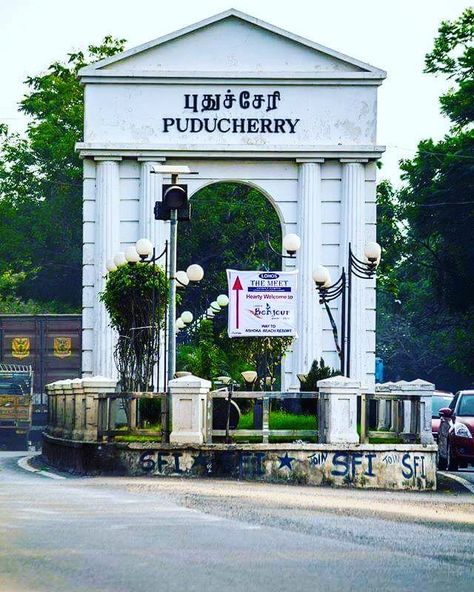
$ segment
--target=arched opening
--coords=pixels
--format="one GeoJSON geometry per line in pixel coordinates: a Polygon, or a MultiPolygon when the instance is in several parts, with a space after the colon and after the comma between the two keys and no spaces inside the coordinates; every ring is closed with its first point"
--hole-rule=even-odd
{"type": "MultiPolygon", "coordinates": [[[[184,290],[180,290],[181,301],[178,306],[178,311],[190,310],[196,318],[204,314],[212,302],[221,294],[227,294],[227,284],[226,269],[253,270],[281,270],[281,258],[273,250],[280,252],[282,235],[280,218],[270,199],[258,188],[246,183],[230,181],[209,184],[201,188],[191,198],[192,213],[190,222],[178,224],[178,268],[185,269],[191,262],[200,264],[205,270],[204,279],[197,285],[190,285],[184,290]]],[[[189,329],[178,334],[177,370],[187,370],[209,379],[222,375],[232,376],[236,380],[242,380],[241,372],[247,370],[260,370],[256,361],[249,362],[248,355],[249,341],[243,338],[230,340],[227,336],[227,310],[215,314],[212,323],[197,323],[189,329]]],[[[276,386],[280,386],[280,360],[273,365],[276,386]]],[[[262,342],[254,338],[252,342],[255,348],[256,341],[262,342]]]]}
{"type": "Polygon", "coordinates": [[[267,244],[269,240],[275,249],[280,250],[282,234],[279,215],[267,196],[258,188],[247,183],[232,181],[224,181],[210,184],[198,190],[191,198],[192,215],[189,222],[180,223],[178,227],[178,269],[185,269],[191,263],[199,263],[205,270],[204,279],[194,288],[190,287],[182,293],[181,310],[190,310],[195,314],[204,312],[217,295],[227,292],[226,268],[246,270],[261,269],[278,269],[282,266],[280,259],[267,244]]]}

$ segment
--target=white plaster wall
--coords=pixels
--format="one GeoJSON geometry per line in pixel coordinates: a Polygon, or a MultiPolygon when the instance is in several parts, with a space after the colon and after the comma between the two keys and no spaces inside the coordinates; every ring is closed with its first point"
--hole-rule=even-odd
{"type": "MultiPolygon", "coordinates": [[[[275,206],[280,216],[283,234],[298,231],[298,224],[308,236],[308,224],[302,225],[298,195],[308,207],[307,199],[314,193],[322,212],[319,242],[311,243],[311,254],[321,254],[321,263],[329,267],[333,280],[340,275],[342,168],[338,158],[352,156],[363,159],[365,169],[365,240],[375,239],[375,165],[368,161],[379,156],[383,149],[376,146],[377,87],[385,76],[382,71],[267,25],[261,26],[252,17],[229,15],[143,46],[83,71],[85,86],[85,141],[79,145],[84,161],[83,371],[93,372],[94,327],[98,326],[94,304],[98,295],[94,285],[94,259],[95,238],[103,229],[96,228],[96,168],[93,157],[120,159],[120,243],[122,251],[139,238],[141,178],[142,165],[137,159],[190,165],[200,176],[181,177],[193,193],[203,186],[221,180],[248,182],[263,191],[275,206]],[[292,133],[225,133],[164,131],[163,118],[216,118],[299,120],[292,133]],[[243,91],[266,96],[278,91],[281,97],[276,110],[266,111],[265,107],[244,109],[236,103],[229,109],[195,112],[185,108],[185,94],[225,94],[229,90],[236,95],[243,91]],[[321,175],[300,175],[298,160],[321,163],[321,175]]],[[[366,374],[368,384],[373,380],[375,339],[375,296],[372,282],[366,284],[364,335],[358,337],[366,354],[366,374]]],[[[339,365],[328,320],[323,312],[315,338],[319,346],[310,351],[321,351],[326,363],[334,367],[339,365]]],[[[287,387],[293,360],[290,353],[285,375],[287,387]]],[[[360,195],[360,165],[355,194],[360,195]]],[[[339,323],[338,303],[331,306],[339,323]]],[[[314,291],[314,306],[320,306],[314,291]]]]}
{"type": "MultiPolygon", "coordinates": [[[[218,181],[233,181],[246,182],[260,189],[269,199],[276,209],[282,221],[282,233],[297,232],[298,192],[298,165],[295,161],[211,160],[190,158],[185,161],[194,170],[199,172],[198,176],[182,176],[180,180],[188,184],[190,195],[194,194],[201,188],[218,181]]],[[[83,373],[92,373],[93,331],[95,325],[94,308],[95,291],[94,287],[95,185],[95,162],[85,158],[84,163],[84,255],[83,280],[84,284],[83,301],[83,373]]],[[[341,206],[341,164],[336,160],[328,160],[323,163],[321,172],[322,210],[322,263],[330,269],[333,282],[340,276],[339,256],[341,206]]],[[[123,159],[120,163],[120,239],[122,251],[139,238],[140,163],[133,159],[123,159]]],[[[375,302],[374,285],[371,281],[366,287],[367,300],[366,305],[367,324],[366,339],[367,365],[367,384],[373,383],[375,350],[375,302]]],[[[366,233],[367,241],[375,239],[375,165],[368,163],[366,167],[366,233]]],[[[339,360],[335,349],[331,327],[324,313],[322,331],[313,338],[318,341],[325,363],[335,368],[339,368],[339,360]]],[[[285,364],[284,387],[290,387],[293,360],[291,351],[285,364]]],[[[331,307],[338,326],[341,318],[337,302],[333,302],[331,307]]],[[[168,164],[183,164],[182,160],[169,160],[168,164]]],[[[295,265],[293,261],[286,261],[286,267],[291,269],[295,265]]],[[[316,290],[314,292],[314,305],[319,306],[316,290]]]]}
{"type": "Polygon", "coordinates": [[[96,171],[95,162],[90,159],[84,159],[83,164],[83,274],[82,323],[82,366],[83,374],[91,374],[93,366],[93,353],[94,337],[93,333],[95,321],[94,312],[95,295],[94,276],[95,247],[96,171]]]}
{"type": "Polygon", "coordinates": [[[276,148],[306,148],[318,146],[366,146],[375,144],[376,116],[376,86],[287,86],[279,85],[265,86],[228,84],[224,80],[224,84],[126,84],[95,84],[87,86],[87,102],[84,138],[85,143],[104,142],[110,145],[132,145],[143,144],[157,148],[195,148],[199,147],[228,150],[238,146],[242,149],[265,150],[276,148]],[[300,119],[293,133],[208,133],[204,131],[197,133],[180,133],[174,129],[164,133],[163,118],[178,118],[188,118],[283,118],[300,119]],[[246,90],[266,95],[278,90],[282,96],[277,109],[267,112],[263,109],[241,109],[234,104],[233,108],[194,113],[185,107],[184,94],[225,93],[229,89],[236,94],[246,90]]]}

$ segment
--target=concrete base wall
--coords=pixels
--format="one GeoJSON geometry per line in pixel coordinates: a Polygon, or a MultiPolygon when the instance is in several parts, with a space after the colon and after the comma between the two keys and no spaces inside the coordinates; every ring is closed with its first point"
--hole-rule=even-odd
{"type": "Polygon", "coordinates": [[[43,456],[48,463],[57,468],[83,474],[111,474],[136,476],[222,477],[277,482],[286,482],[313,485],[349,486],[363,488],[410,490],[436,490],[436,446],[404,445],[300,445],[296,444],[190,445],[145,444],[137,443],[96,443],[76,442],[44,436],[43,456]]]}

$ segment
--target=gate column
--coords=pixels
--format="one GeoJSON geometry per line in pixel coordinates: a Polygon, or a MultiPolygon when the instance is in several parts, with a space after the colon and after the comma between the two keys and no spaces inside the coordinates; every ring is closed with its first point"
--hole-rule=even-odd
{"type": "Polygon", "coordinates": [[[161,164],[163,159],[150,160],[142,158],[137,158],[141,164],[140,183],[139,238],[148,238],[155,246],[157,255],[161,253],[165,247],[165,242],[168,238],[169,234],[169,225],[164,221],[154,219],[154,207],[157,200],[161,201],[161,191],[163,179],[162,174],[152,173],[153,166],[161,164]]]}
{"type": "MultiPolygon", "coordinates": [[[[163,175],[151,172],[154,166],[164,163],[165,158],[158,158],[154,160],[139,157],[138,160],[141,164],[140,179],[139,234],[138,238],[148,238],[152,243],[156,250],[156,256],[160,255],[164,251],[167,239],[169,241],[170,226],[167,222],[160,220],[155,220],[154,213],[155,201],[161,201],[161,194],[163,179],[163,175]]],[[[159,390],[162,386],[164,389],[163,379],[165,372],[164,364],[166,356],[160,354],[160,360],[158,366],[154,368],[153,387],[159,390]]],[[[164,332],[161,332],[160,351],[164,353],[166,345],[164,332]]],[[[164,255],[158,262],[159,266],[165,267],[166,259],[164,255]]]]}
{"type": "Polygon", "coordinates": [[[113,158],[109,157],[105,158],[96,157],[97,164],[96,211],[95,246],[95,289],[96,295],[95,304],[94,347],[93,370],[94,374],[111,378],[116,377],[116,371],[113,359],[113,352],[115,340],[114,331],[109,325],[109,317],[103,303],[99,301],[100,294],[103,290],[105,285],[106,263],[107,259],[112,258],[120,249],[120,196],[119,191],[120,157],[113,158]]]}
{"type": "MultiPolygon", "coordinates": [[[[342,204],[340,246],[340,268],[348,269],[349,243],[351,243],[353,252],[358,258],[363,258],[364,248],[366,242],[365,219],[365,167],[366,159],[341,159],[342,167],[342,204]]],[[[360,381],[362,387],[367,386],[366,349],[366,290],[370,287],[371,283],[357,278],[352,279],[351,311],[350,374],[351,379],[360,381]]]]}
{"type": "Polygon", "coordinates": [[[297,256],[297,267],[299,271],[298,284],[298,298],[297,315],[298,337],[295,341],[293,358],[292,379],[292,386],[298,386],[299,382],[296,374],[301,373],[307,373],[314,359],[320,359],[322,351],[322,334],[321,309],[312,278],[312,271],[316,265],[321,264],[322,254],[322,218],[321,185],[321,165],[324,159],[299,159],[298,192],[298,233],[301,239],[301,248],[297,256]]]}

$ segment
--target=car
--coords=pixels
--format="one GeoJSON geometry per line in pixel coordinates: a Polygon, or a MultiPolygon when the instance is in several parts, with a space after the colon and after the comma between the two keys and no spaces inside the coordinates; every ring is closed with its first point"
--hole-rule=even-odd
{"type": "Polygon", "coordinates": [[[444,407],[439,410],[440,422],[438,433],[438,468],[442,470],[448,469],[456,472],[460,467],[465,468],[469,464],[474,464],[474,390],[464,390],[456,393],[448,407],[444,407]]]}
{"type": "Polygon", "coordinates": [[[440,419],[439,412],[441,408],[447,408],[450,404],[455,395],[451,392],[447,391],[436,390],[432,398],[432,429],[433,437],[436,443],[438,440],[438,432],[440,423],[440,419]]]}

